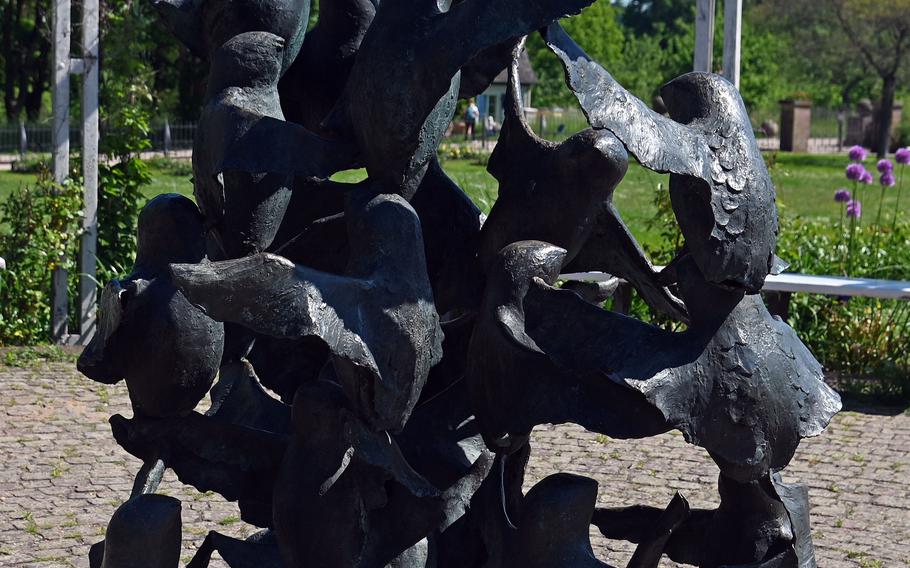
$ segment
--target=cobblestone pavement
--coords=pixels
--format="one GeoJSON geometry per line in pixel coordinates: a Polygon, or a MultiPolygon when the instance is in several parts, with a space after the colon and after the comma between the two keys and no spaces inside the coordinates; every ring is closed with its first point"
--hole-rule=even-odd
{"type": "MultiPolygon", "coordinates": [[[[125,385],[106,387],[81,378],[70,363],[54,363],[25,368],[0,367],[0,566],[87,566],[88,546],[101,539],[107,522],[116,507],[128,496],[138,461],[115,445],[106,418],[115,413],[129,414],[125,385]]],[[[784,476],[788,480],[800,479],[810,486],[815,544],[820,568],[910,566],[910,486],[906,483],[910,465],[910,414],[871,409],[841,413],[823,437],[805,441],[784,476]]],[[[679,434],[669,434],[643,441],[613,441],[573,426],[541,427],[534,434],[534,452],[528,475],[529,484],[557,470],[595,477],[600,484],[600,502],[605,505],[647,504],[664,507],[677,489],[696,507],[716,506],[716,469],[703,450],[686,445],[679,434]]],[[[243,537],[253,530],[240,521],[236,505],[185,487],[169,474],[161,491],[183,500],[184,562],[189,559],[209,529],[243,537]]],[[[631,547],[594,535],[595,548],[602,560],[625,566],[631,547]]]]}

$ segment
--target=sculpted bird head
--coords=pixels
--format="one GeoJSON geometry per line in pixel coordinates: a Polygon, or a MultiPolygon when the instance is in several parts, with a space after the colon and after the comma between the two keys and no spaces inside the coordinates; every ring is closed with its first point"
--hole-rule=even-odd
{"type": "Polygon", "coordinates": [[[751,124],[740,95],[735,86],[721,75],[711,73],[691,72],[676,78],[661,87],[660,92],[671,118],[680,123],[689,124],[696,122],[710,125],[727,132],[734,128],[748,128],[751,132],[751,124]]]}
{"type": "Polygon", "coordinates": [[[208,89],[210,94],[218,92],[227,87],[272,87],[276,86],[281,73],[285,41],[280,37],[267,32],[246,32],[233,37],[220,46],[213,54],[208,89]]]}

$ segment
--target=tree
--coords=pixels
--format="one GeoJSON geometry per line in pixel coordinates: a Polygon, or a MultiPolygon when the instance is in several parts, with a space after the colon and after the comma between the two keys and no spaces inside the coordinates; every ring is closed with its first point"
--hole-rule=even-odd
{"type": "MultiPolygon", "coordinates": [[[[607,2],[597,2],[584,10],[580,15],[561,21],[568,33],[596,60],[605,64],[617,62],[621,57],[623,51],[624,35],[614,7],[607,2]]],[[[539,106],[571,106],[576,104],[574,97],[565,86],[564,70],[561,63],[548,49],[537,33],[529,37],[527,49],[539,81],[533,97],[539,106]]]]}
{"type": "Polygon", "coordinates": [[[907,54],[910,42],[910,0],[820,0],[811,3],[788,0],[769,0],[761,7],[768,21],[789,33],[791,38],[790,55],[803,60],[802,70],[806,75],[815,76],[820,82],[839,86],[843,104],[849,104],[856,98],[854,94],[865,92],[871,69],[880,82],[879,98],[880,102],[876,140],[878,154],[883,157],[888,149],[892,122],[891,111],[897,89],[907,75],[907,54]]]}
{"type": "Polygon", "coordinates": [[[49,0],[4,0],[2,11],[2,26],[0,26],[0,59],[2,63],[3,101],[7,121],[14,122],[25,114],[29,120],[36,120],[40,114],[45,93],[49,90],[51,45],[49,39],[49,18],[51,11],[49,0]]]}
{"type": "Polygon", "coordinates": [[[910,45],[910,0],[891,0],[887,3],[870,0],[829,0],[833,5],[835,15],[843,31],[856,47],[864,61],[877,73],[882,82],[881,98],[878,120],[879,129],[877,139],[877,149],[879,157],[884,157],[889,150],[892,121],[892,113],[898,81],[898,74],[904,70],[910,45]]]}
{"type": "Polygon", "coordinates": [[[631,0],[622,12],[621,20],[623,25],[637,35],[658,35],[665,32],[674,33],[684,32],[684,26],[680,26],[681,23],[694,21],[695,3],[691,0],[631,0]],[[663,29],[659,29],[662,25],[663,29]]]}

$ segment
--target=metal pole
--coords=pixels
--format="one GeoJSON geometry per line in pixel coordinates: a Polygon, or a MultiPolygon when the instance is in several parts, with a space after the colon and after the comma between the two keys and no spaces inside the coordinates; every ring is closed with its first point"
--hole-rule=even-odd
{"type": "Polygon", "coordinates": [[[53,102],[53,171],[55,183],[63,183],[69,174],[69,113],[70,91],[70,47],[71,25],[71,5],[70,0],[55,0],[54,19],[54,79],[53,102]]]}
{"type": "Polygon", "coordinates": [[[81,239],[79,263],[80,279],[79,287],[80,303],[80,343],[87,343],[94,334],[96,322],[97,288],[96,271],[98,187],[99,106],[98,101],[99,70],[98,66],[99,44],[99,0],[83,0],[82,46],[83,54],[83,152],[84,201],[83,220],[83,233],[81,239]]]}
{"type": "Polygon", "coordinates": [[[724,33],[724,75],[738,90],[740,86],[741,54],[742,16],[743,0],[725,0],[724,33]]]}
{"type": "Polygon", "coordinates": [[[24,120],[20,120],[20,125],[19,147],[20,159],[24,159],[27,153],[28,149],[28,140],[27,133],[24,120]]]}
{"type": "Polygon", "coordinates": [[[694,71],[701,72],[712,72],[713,49],[713,45],[715,14],[715,0],[696,0],[696,6],[694,71]]]}
{"type": "Polygon", "coordinates": [[[163,135],[164,143],[164,155],[166,158],[169,157],[170,152],[172,143],[172,138],[171,131],[168,118],[166,117],[165,119],[163,135]]]}
{"type": "MultiPolygon", "coordinates": [[[[61,184],[67,179],[69,167],[69,97],[71,6],[70,0],[55,0],[53,28],[54,34],[54,78],[53,101],[53,173],[55,182],[61,184]]],[[[52,340],[59,342],[65,341],[68,333],[68,308],[66,271],[60,267],[53,270],[51,289],[52,302],[51,333],[52,340]]]]}

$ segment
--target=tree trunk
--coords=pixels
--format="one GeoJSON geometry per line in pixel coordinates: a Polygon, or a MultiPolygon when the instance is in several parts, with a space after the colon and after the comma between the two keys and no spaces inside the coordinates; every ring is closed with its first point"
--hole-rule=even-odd
{"type": "Polygon", "coordinates": [[[45,0],[37,0],[35,4],[34,16],[35,26],[29,40],[31,51],[29,65],[32,71],[22,85],[21,89],[27,89],[27,93],[23,101],[23,106],[28,120],[33,121],[38,120],[42,107],[44,94],[49,88],[51,64],[50,57],[52,49],[49,39],[41,31],[46,28],[48,9],[53,10],[45,0]]]}
{"type": "Polygon", "coordinates": [[[891,138],[892,115],[895,97],[896,83],[896,78],[895,73],[887,76],[883,77],[883,84],[881,102],[878,119],[878,123],[879,129],[877,135],[877,153],[879,158],[884,158],[887,154],[890,146],[891,138]]]}
{"type": "Polygon", "coordinates": [[[4,106],[7,117],[7,122],[12,123],[18,118],[18,110],[15,97],[16,66],[15,54],[13,50],[14,20],[16,29],[18,29],[18,20],[15,19],[16,9],[11,1],[4,4],[3,15],[2,34],[0,34],[0,47],[3,53],[4,75],[4,84],[3,88],[4,106]]]}

